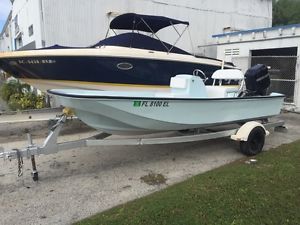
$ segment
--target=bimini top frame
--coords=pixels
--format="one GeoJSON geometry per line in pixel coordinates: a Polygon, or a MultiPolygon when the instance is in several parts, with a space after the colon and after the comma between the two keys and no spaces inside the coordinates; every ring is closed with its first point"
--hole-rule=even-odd
{"type": "Polygon", "coordinates": [[[115,35],[119,35],[114,30],[132,30],[132,33],[141,31],[144,32],[151,33],[151,36],[155,36],[161,43],[166,49],[169,54],[175,46],[189,27],[189,21],[182,21],[166,17],[160,16],[146,15],[131,13],[127,13],[116,17],[111,22],[106,34],[106,38],[108,37],[109,29],[113,31],[115,35]],[[172,26],[175,31],[179,36],[170,48],[158,37],[157,32],[164,28],[168,27],[172,26]],[[180,24],[187,26],[182,32],[178,32],[180,31],[174,26],[180,24]]]}

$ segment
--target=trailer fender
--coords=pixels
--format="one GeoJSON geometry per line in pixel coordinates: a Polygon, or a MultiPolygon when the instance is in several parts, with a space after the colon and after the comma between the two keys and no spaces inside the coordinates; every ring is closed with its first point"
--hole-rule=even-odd
{"type": "Polygon", "coordinates": [[[233,140],[238,141],[248,141],[248,137],[250,133],[253,129],[257,127],[261,127],[265,132],[265,136],[267,136],[269,135],[269,131],[266,130],[264,126],[260,123],[255,121],[250,121],[241,126],[238,130],[236,134],[230,136],[232,137],[229,137],[233,140]]]}

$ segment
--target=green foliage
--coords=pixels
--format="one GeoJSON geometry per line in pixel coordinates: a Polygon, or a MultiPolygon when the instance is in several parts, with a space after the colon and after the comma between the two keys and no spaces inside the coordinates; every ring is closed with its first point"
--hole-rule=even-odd
{"type": "Polygon", "coordinates": [[[16,80],[12,80],[4,84],[3,85],[0,90],[1,98],[7,102],[8,102],[11,95],[18,93],[25,93],[30,91],[30,86],[27,84],[22,84],[18,81],[16,80]]]}
{"type": "Polygon", "coordinates": [[[294,24],[300,23],[300,0],[273,0],[273,26],[279,25],[283,25],[294,24]]]}
{"type": "Polygon", "coordinates": [[[14,80],[12,80],[8,82],[4,84],[3,84],[0,90],[0,94],[3,100],[7,102],[10,109],[13,110],[38,109],[40,109],[45,107],[45,96],[43,95],[37,95],[31,91],[31,87],[27,84],[19,83],[21,82],[14,80]]]}

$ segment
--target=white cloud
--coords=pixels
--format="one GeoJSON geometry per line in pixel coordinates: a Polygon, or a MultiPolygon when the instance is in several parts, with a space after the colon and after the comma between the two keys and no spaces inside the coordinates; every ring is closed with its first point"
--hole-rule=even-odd
{"type": "Polygon", "coordinates": [[[0,20],[6,20],[9,13],[11,9],[11,4],[10,0],[0,0],[0,20]]]}

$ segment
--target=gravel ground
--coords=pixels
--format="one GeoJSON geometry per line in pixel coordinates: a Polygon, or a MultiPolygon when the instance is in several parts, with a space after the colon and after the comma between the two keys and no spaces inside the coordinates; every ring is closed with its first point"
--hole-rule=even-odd
{"type": "MultiPolygon", "coordinates": [[[[68,224],[117,205],[149,194],[198,174],[245,157],[237,151],[238,143],[224,139],[216,140],[182,144],[173,144],[157,146],[146,146],[128,147],[124,146],[110,147],[96,147],[66,151],[51,155],[36,157],[40,178],[39,182],[33,182],[30,176],[31,165],[29,160],[25,160],[24,177],[17,178],[17,161],[0,161],[0,224],[68,224]],[[140,178],[152,172],[161,174],[167,178],[166,184],[156,185],[148,185],[142,182],[140,178]]],[[[300,138],[300,115],[294,114],[285,114],[280,117],[285,120],[288,132],[274,132],[266,139],[265,150],[270,149],[284,143],[288,143],[300,138]]],[[[59,137],[61,141],[71,140],[89,136],[95,132],[87,132],[59,137]]],[[[11,148],[26,145],[24,141],[8,141],[0,145],[6,148],[11,148]]],[[[36,141],[41,143],[42,139],[36,141]]]]}

